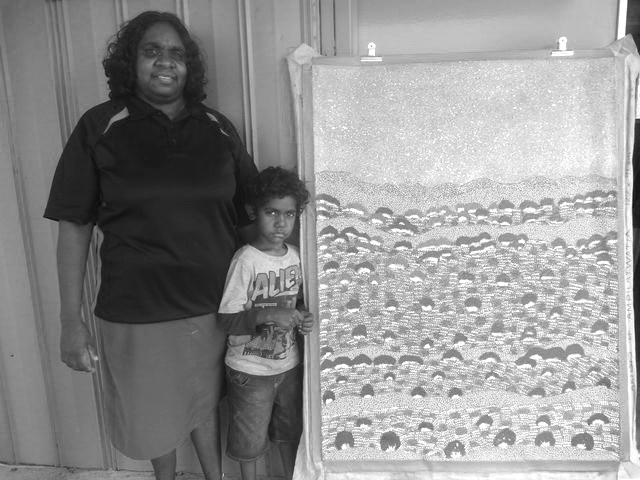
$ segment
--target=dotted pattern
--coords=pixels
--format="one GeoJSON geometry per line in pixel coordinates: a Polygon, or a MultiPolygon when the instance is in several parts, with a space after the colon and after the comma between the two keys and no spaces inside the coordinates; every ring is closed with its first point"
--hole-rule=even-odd
{"type": "Polygon", "coordinates": [[[593,59],[462,62],[357,67],[323,66],[313,68],[315,203],[318,252],[323,456],[327,460],[433,459],[446,461],[561,460],[596,460],[617,458],[620,452],[619,377],[619,277],[624,262],[618,261],[618,204],[615,87],[612,58],[593,59]]]}
{"type": "Polygon", "coordinates": [[[584,59],[536,59],[422,63],[397,65],[339,66],[313,66],[314,164],[316,171],[350,171],[369,183],[392,184],[411,182],[427,186],[449,183],[460,185],[486,177],[504,184],[519,182],[535,174],[549,179],[588,173],[615,179],[616,163],[616,105],[613,57],[584,59]]]}
{"type": "Polygon", "coordinates": [[[609,180],[593,177],[569,181],[564,191],[561,181],[554,182],[560,197],[541,202],[538,181],[520,183],[519,194],[537,200],[514,202],[504,199],[492,203],[503,206],[478,219],[483,204],[447,204],[449,215],[424,203],[430,194],[400,194],[407,208],[399,214],[388,208],[342,207],[345,188],[366,192],[375,190],[347,173],[330,172],[317,174],[318,259],[320,312],[321,378],[323,405],[323,446],[326,459],[346,458],[348,449],[355,459],[378,458],[380,453],[393,451],[396,458],[468,459],[479,453],[504,459],[506,447],[531,448],[530,458],[548,459],[548,448],[568,448],[581,458],[589,451],[592,458],[619,454],[618,372],[618,275],[615,195],[609,180]],[[525,212],[538,214],[535,221],[522,223],[525,212]],[[432,215],[442,215],[443,223],[433,226],[432,215]],[[504,226],[497,220],[507,215],[514,220],[504,226]],[[454,220],[463,213],[468,220],[461,225],[454,220]],[[583,209],[585,200],[595,208],[583,209]],[[579,185],[584,193],[572,190],[579,185]],[[556,214],[558,223],[549,221],[556,214]]]}

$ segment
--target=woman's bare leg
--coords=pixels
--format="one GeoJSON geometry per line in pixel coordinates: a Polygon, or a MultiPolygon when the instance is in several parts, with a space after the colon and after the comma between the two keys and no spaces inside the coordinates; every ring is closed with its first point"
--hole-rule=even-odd
{"type": "Polygon", "coordinates": [[[297,451],[297,444],[281,442],[277,444],[281,458],[281,462],[283,467],[283,471],[285,480],[292,480],[294,470],[297,451]]]}
{"type": "Polygon", "coordinates": [[[257,461],[252,461],[250,462],[240,462],[240,467],[242,480],[256,480],[256,467],[257,461]]]}
{"type": "Polygon", "coordinates": [[[173,451],[165,455],[151,460],[152,465],[155,473],[156,480],[175,480],[176,462],[176,452],[174,449],[173,451]]]}
{"type": "Polygon", "coordinates": [[[222,476],[221,467],[221,457],[220,424],[218,408],[214,408],[208,418],[191,432],[191,439],[193,443],[202,469],[206,480],[220,480],[222,476]]]}

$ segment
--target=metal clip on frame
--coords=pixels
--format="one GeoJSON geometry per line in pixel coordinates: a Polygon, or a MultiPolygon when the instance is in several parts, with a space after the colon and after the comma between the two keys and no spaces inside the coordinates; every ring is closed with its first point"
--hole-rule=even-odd
{"type": "Polygon", "coordinates": [[[367,45],[368,51],[368,56],[361,56],[360,58],[361,62],[378,62],[382,61],[382,57],[380,56],[376,56],[376,52],[375,51],[376,47],[375,43],[371,42],[367,45]]]}
{"type": "Polygon", "coordinates": [[[574,51],[572,50],[567,50],[567,37],[562,36],[557,40],[558,48],[559,49],[553,50],[551,52],[551,56],[570,56],[574,55],[574,51]]]}

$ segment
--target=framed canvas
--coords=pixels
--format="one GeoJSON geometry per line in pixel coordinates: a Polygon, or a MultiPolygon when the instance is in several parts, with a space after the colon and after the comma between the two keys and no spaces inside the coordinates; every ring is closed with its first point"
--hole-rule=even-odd
{"type": "Polygon", "coordinates": [[[308,301],[317,319],[317,329],[308,341],[305,384],[306,429],[296,468],[297,478],[450,477],[502,472],[506,475],[545,472],[544,479],[575,471],[613,474],[636,458],[633,428],[635,391],[632,289],[631,160],[638,55],[630,36],[606,48],[556,57],[547,51],[386,57],[373,61],[357,58],[322,58],[303,48],[289,59],[297,109],[300,172],[314,193],[314,201],[303,219],[302,245],[308,301]]]}

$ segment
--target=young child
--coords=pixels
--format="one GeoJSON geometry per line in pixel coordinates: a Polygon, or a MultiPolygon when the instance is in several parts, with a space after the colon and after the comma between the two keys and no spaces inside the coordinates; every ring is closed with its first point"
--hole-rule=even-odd
{"type": "Polygon", "coordinates": [[[314,316],[305,310],[301,300],[302,275],[298,248],[284,242],[292,233],[297,218],[308,202],[309,194],[304,184],[295,173],[280,167],[269,167],[261,172],[247,187],[246,208],[258,232],[254,241],[238,250],[231,262],[218,315],[219,323],[229,335],[225,361],[227,372],[227,390],[230,410],[227,455],[240,463],[242,480],[256,480],[256,461],[267,451],[269,439],[278,445],[286,480],[292,479],[297,449],[302,430],[302,355],[298,346],[297,333],[308,334],[313,328],[314,316]]]}

